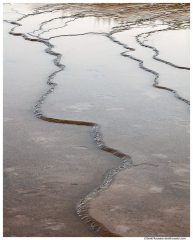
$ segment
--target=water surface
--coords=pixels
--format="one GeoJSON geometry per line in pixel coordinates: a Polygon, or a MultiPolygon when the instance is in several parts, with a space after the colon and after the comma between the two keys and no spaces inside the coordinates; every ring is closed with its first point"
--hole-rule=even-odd
{"type": "Polygon", "coordinates": [[[4,236],[52,236],[69,237],[96,236],[124,236],[128,237],[151,236],[189,236],[189,21],[189,4],[147,4],[4,4],[4,83],[4,236]]]}

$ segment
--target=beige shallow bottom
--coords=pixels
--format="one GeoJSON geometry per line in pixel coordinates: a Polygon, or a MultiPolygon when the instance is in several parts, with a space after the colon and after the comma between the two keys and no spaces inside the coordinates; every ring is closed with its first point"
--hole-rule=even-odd
{"type": "Polygon", "coordinates": [[[100,193],[99,196],[90,201],[90,213],[92,217],[103,224],[112,232],[125,237],[145,237],[149,236],[170,237],[188,237],[190,233],[189,230],[189,189],[187,175],[188,169],[186,165],[173,165],[168,163],[166,167],[162,166],[142,165],[134,166],[130,169],[123,170],[122,172],[118,173],[110,188],[100,193]]]}
{"type": "MultiPolygon", "coordinates": [[[[188,177],[189,167],[189,117],[188,106],[178,100],[169,92],[156,89],[152,87],[154,76],[150,73],[139,68],[138,63],[128,58],[123,58],[120,54],[125,49],[104,36],[91,35],[57,38],[51,41],[55,45],[54,50],[62,53],[61,63],[65,64],[66,69],[56,76],[54,80],[58,85],[54,92],[48,97],[42,107],[43,112],[49,117],[96,122],[100,124],[104,140],[107,146],[117,149],[132,156],[135,166],[118,174],[109,189],[103,192],[90,202],[90,215],[103,224],[111,231],[123,236],[189,236],[189,181],[188,177]]],[[[43,122],[33,116],[33,107],[42,94],[48,90],[46,83],[48,75],[59,69],[52,63],[53,57],[44,52],[45,46],[41,43],[25,41],[20,37],[11,36],[7,33],[11,27],[8,23],[4,23],[5,27],[4,56],[4,236],[9,237],[31,236],[40,237],[86,237],[95,236],[77,218],[75,208],[78,202],[101,183],[103,177],[109,169],[117,167],[120,163],[118,159],[97,149],[91,140],[89,129],[85,127],[72,126],[43,122]]],[[[164,70],[160,76],[160,80],[171,74],[171,69],[162,64],[164,70]]],[[[140,55],[146,56],[144,48],[140,47],[140,55]]],[[[176,78],[172,76],[171,80],[177,83],[176,78]]],[[[22,25],[29,18],[23,18],[22,25]]],[[[29,23],[25,25],[28,32],[29,23]]],[[[154,62],[150,67],[156,67],[154,62]]]]}

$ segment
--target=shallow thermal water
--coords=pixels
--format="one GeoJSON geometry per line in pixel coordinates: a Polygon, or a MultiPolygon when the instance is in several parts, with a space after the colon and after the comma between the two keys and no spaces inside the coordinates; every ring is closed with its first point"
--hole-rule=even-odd
{"type": "Polygon", "coordinates": [[[4,4],[4,236],[58,236],[62,237],[123,236],[127,237],[164,236],[189,236],[189,134],[190,75],[189,56],[189,4],[137,4],[4,4]]]}

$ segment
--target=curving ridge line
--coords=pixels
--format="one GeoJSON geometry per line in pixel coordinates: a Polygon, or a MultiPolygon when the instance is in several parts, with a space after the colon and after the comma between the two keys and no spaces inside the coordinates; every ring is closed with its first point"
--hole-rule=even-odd
{"type": "MultiPolygon", "coordinates": [[[[37,31],[42,30],[43,25],[44,25],[54,20],[60,19],[73,18],[75,19],[71,20],[70,20],[66,22],[65,23],[62,27],[54,28],[50,29],[47,31],[43,31],[36,36],[41,37],[39,36],[45,32],[49,32],[51,30],[65,27],[66,25],[67,27],[67,23],[73,21],[74,21],[79,18],[80,15],[84,13],[82,12],[79,13],[76,13],[69,16],[64,16],[53,18],[49,20],[45,21],[41,23],[39,29],[33,31],[32,33],[35,33],[37,31]]],[[[29,35],[35,36],[37,35],[35,35],[31,34],[29,35]]]]}
{"type": "MultiPolygon", "coordinates": [[[[105,188],[107,188],[113,179],[114,175],[118,173],[121,170],[132,166],[132,161],[131,157],[122,153],[117,150],[107,147],[103,141],[99,129],[99,125],[95,123],[91,122],[76,121],[70,120],[65,120],[47,117],[42,114],[41,110],[41,106],[47,95],[51,93],[55,88],[57,84],[51,81],[55,76],[59,72],[65,69],[64,65],[60,64],[60,60],[62,55],[51,50],[54,46],[46,40],[39,37],[36,39],[29,38],[27,35],[20,33],[13,33],[14,27],[9,33],[16,36],[22,36],[25,40],[42,42],[49,47],[45,50],[48,54],[56,56],[56,59],[53,60],[55,65],[60,68],[60,70],[53,72],[48,78],[47,84],[51,86],[51,87],[38,101],[34,108],[34,112],[37,117],[42,120],[55,123],[68,124],[87,126],[93,127],[91,133],[92,133],[93,141],[96,143],[97,147],[104,151],[112,154],[122,159],[122,164],[117,168],[110,171],[105,177],[101,185],[92,191],[83,199],[77,204],[76,209],[77,213],[79,217],[85,225],[101,236],[108,237],[119,237],[119,235],[111,232],[107,229],[100,223],[91,217],[88,212],[88,201],[97,195],[101,191],[105,188]]],[[[177,98],[189,104],[190,104],[188,100],[182,98],[173,90],[165,87],[157,86],[158,84],[157,80],[160,74],[143,66],[143,60],[137,59],[130,55],[125,55],[127,51],[121,53],[122,56],[127,57],[139,62],[139,66],[146,71],[150,72],[155,75],[156,75],[153,86],[159,88],[163,89],[168,90],[174,93],[177,98]]],[[[129,47],[125,44],[119,42],[112,37],[113,32],[109,33],[111,34],[99,33],[105,35],[113,41],[121,45],[128,50],[133,51],[136,50],[129,47]]],[[[30,14],[26,15],[18,20],[18,21],[30,15],[40,14],[44,12],[38,12],[34,14],[30,14]]],[[[18,26],[22,25],[18,23],[13,21],[5,21],[18,26]]],[[[45,12],[51,12],[50,10],[45,12]]],[[[136,36],[136,39],[140,36],[136,36]]],[[[153,49],[153,47],[147,46],[153,49]]]]}
{"type": "MultiPolygon", "coordinates": [[[[126,54],[126,52],[133,51],[136,49],[128,47],[126,44],[122,43],[111,36],[115,33],[113,32],[109,34],[106,36],[111,39],[114,42],[124,47],[127,51],[121,53],[122,56],[127,57],[139,62],[139,67],[146,71],[151,73],[155,75],[155,77],[153,85],[156,89],[157,88],[170,91],[170,92],[174,93],[174,96],[178,99],[190,105],[190,101],[186,99],[181,97],[177,92],[176,90],[166,87],[158,85],[159,84],[158,80],[159,76],[159,73],[150,69],[145,67],[143,64],[144,62],[141,60],[136,58],[131,55],[126,54]]],[[[139,36],[140,36],[145,33],[138,34],[140,35],[135,36],[136,40],[141,46],[150,48],[157,53],[153,57],[154,59],[162,62],[172,66],[176,68],[189,70],[189,69],[184,67],[180,67],[164,60],[157,58],[155,58],[159,55],[159,51],[154,47],[147,45],[146,45],[139,40],[139,36]]],[[[162,31],[164,30],[154,30],[156,31],[151,31],[153,32],[162,31]]],[[[170,29],[169,27],[167,30],[170,29]]],[[[117,30],[116,33],[118,32],[117,30]]],[[[152,32],[147,32],[150,33],[152,32]]]]}
{"type": "MultiPolygon", "coordinates": [[[[76,18],[73,19],[68,21],[64,23],[64,25],[60,27],[58,27],[58,29],[61,28],[65,27],[69,24],[68,23],[76,20],[76,18]]],[[[54,29],[49,29],[46,31],[41,32],[43,33],[38,34],[39,38],[40,36],[40,35],[46,32],[50,32],[48,31],[55,29],[53,28],[54,29]]],[[[63,19],[65,18],[60,18],[63,19]]],[[[56,19],[57,19],[57,18],[56,17],[56,19]]],[[[48,21],[47,20],[47,22],[48,22],[48,21]]]]}
{"type": "MultiPolygon", "coordinates": [[[[142,33],[136,36],[137,43],[138,42],[141,46],[145,47],[150,48],[156,53],[153,57],[153,59],[154,59],[161,62],[165,63],[175,68],[189,70],[191,69],[187,67],[182,67],[174,64],[170,62],[166,61],[162,59],[156,57],[159,55],[159,51],[156,48],[149,45],[147,45],[140,41],[139,38],[140,37],[144,34],[142,33]]],[[[176,30],[170,27],[166,29],[157,30],[148,32],[147,34],[150,35],[152,33],[163,31],[174,30],[176,30]]]]}
{"type": "Polygon", "coordinates": [[[18,22],[3,20],[11,24],[18,25],[12,29],[9,33],[15,36],[22,36],[26,40],[37,42],[41,42],[49,47],[44,50],[49,54],[57,57],[53,60],[55,65],[61,69],[54,72],[48,77],[47,84],[52,87],[44,94],[43,94],[34,107],[34,112],[36,116],[40,119],[48,122],[77,125],[88,126],[93,127],[91,132],[94,143],[96,144],[98,148],[104,151],[112,154],[117,157],[119,157],[122,161],[121,165],[115,169],[109,171],[106,175],[102,183],[98,187],[93,190],[84,198],[77,204],[76,209],[78,216],[84,224],[97,234],[104,237],[121,237],[116,234],[111,232],[103,225],[90,216],[88,212],[88,201],[94,197],[101,191],[109,186],[112,181],[114,176],[121,170],[132,166],[132,161],[131,156],[125,154],[115,149],[106,146],[102,139],[102,136],[99,130],[99,125],[96,123],[79,121],[67,120],[52,118],[48,117],[43,114],[41,110],[41,106],[46,98],[48,94],[49,94],[54,90],[57,85],[52,80],[58,72],[63,71],[66,67],[62,64],[60,64],[61,57],[62,55],[51,50],[54,46],[46,40],[40,38],[36,39],[32,39],[22,33],[14,33],[13,30],[18,26],[22,26],[18,22]]]}

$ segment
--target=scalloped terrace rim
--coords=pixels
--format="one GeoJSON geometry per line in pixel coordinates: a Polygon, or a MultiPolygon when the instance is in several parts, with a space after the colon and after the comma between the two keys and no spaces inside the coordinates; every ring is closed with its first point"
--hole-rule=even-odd
{"type": "MultiPolygon", "coordinates": [[[[88,126],[92,127],[92,131],[91,131],[93,139],[98,148],[106,152],[108,152],[122,159],[122,163],[119,167],[115,169],[110,171],[105,177],[101,185],[92,191],[83,199],[77,204],[76,210],[79,217],[82,221],[85,224],[97,234],[101,236],[108,237],[119,237],[119,235],[110,232],[105,226],[98,222],[90,216],[89,216],[87,203],[91,199],[96,196],[99,192],[108,187],[116,174],[121,170],[132,166],[132,161],[131,156],[125,154],[115,149],[106,146],[102,140],[102,136],[99,130],[99,126],[97,123],[80,121],[66,120],[61,119],[51,118],[44,116],[41,110],[41,106],[46,98],[55,88],[58,85],[52,81],[57,73],[64,70],[65,66],[59,63],[62,55],[51,50],[54,46],[47,41],[43,39],[38,36],[38,39],[29,38],[29,37],[22,33],[14,33],[15,26],[9,33],[15,36],[22,36],[25,40],[43,42],[48,48],[44,50],[49,54],[55,56],[54,63],[60,70],[53,72],[48,78],[47,84],[51,86],[51,87],[38,101],[34,108],[34,112],[37,117],[42,120],[49,122],[67,124],[88,126]]],[[[174,4],[169,3],[151,4],[129,3],[117,3],[119,4],[113,3],[110,4],[106,3],[99,3],[95,4],[89,3],[84,3],[80,4],[75,3],[71,4],[68,4],[68,6],[87,6],[100,7],[104,8],[104,6],[108,7],[115,7],[119,6],[124,7],[128,6],[126,9],[131,7],[141,9],[149,8],[150,7],[154,8],[154,6],[162,8],[162,6],[166,6],[170,8],[177,7],[177,6],[182,7],[183,6],[188,8],[191,5],[188,3],[182,4],[178,3],[174,4]]],[[[156,76],[154,80],[153,86],[157,88],[164,89],[173,92],[176,97],[180,100],[184,101],[185,103],[190,104],[188,100],[184,99],[178,95],[176,91],[172,89],[160,86],[158,84],[159,73],[156,72],[143,66],[143,61],[135,58],[122,52],[121,55],[132,59],[139,62],[139,67],[146,71],[150,72],[156,76]]],[[[65,6],[65,4],[48,4],[35,10],[35,13],[31,14],[27,14],[17,20],[18,21],[29,16],[43,13],[47,12],[51,12],[58,9],[61,5],[65,6]],[[50,6],[56,8],[44,12],[45,8],[50,8],[50,6]],[[39,11],[43,9],[43,12],[40,12],[39,11]]],[[[111,36],[115,33],[130,29],[130,26],[124,26],[123,28],[119,27],[115,27],[113,31],[108,34],[103,34],[114,42],[119,44],[128,50],[132,51],[136,50],[116,40],[111,36]]],[[[141,46],[150,48],[157,54],[152,57],[156,60],[163,62],[172,66],[173,67],[189,70],[189,68],[181,67],[175,65],[170,63],[156,57],[159,55],[159,51],[153,47],[146,45],[139,41],[138,37],[144,33],[136,35],[136,40],[141,46]]],[[[145,21],[150,20],[150,18],[144,19],[143,18],[135,21],[132,25],[145,21]]],[[[174,28],[170,27],[166,30],[172,30],[180,28],[180,24],[177,22],[174,28]]],[[[22,25],[18,23],[13,21],[5,21],[18,26],[22,25]]],[[[121,12],[118,8],[117,12],[110,13],[110,15],[116,15],[121,12]]],[[[165,30],[159,30],[148,32],[151,33],[161,31],[166,31],[165,30]]],[[[86,16],[79,14],[77,18],[86,16]]],[[[151,16],[151,20],[157,17],[157,15],[152,17],[151,16]]],[[[166,16],[165,12],[160,14],[166,16]]],[[[181,8],[179,11],[183,11],[181,8]]],[[[94,16],[97,16],[96,12],[94,16]]],[[[106,16],[110,16],[107,13],[106,16]]]]}

